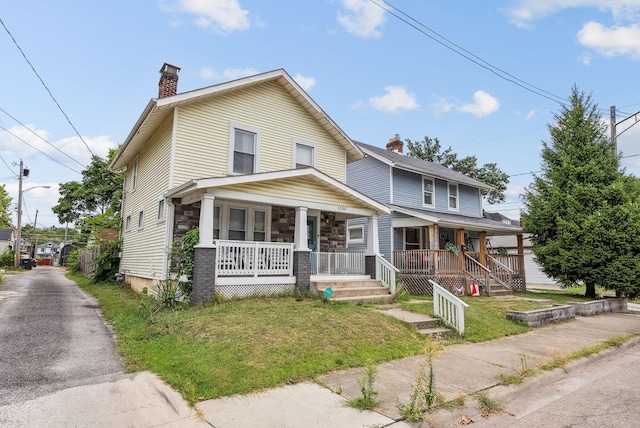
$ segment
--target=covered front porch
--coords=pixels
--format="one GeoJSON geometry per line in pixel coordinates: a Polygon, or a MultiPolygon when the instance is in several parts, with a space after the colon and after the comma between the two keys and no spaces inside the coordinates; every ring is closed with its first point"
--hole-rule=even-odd
{"type": "Polygon", "coordinates": [[[510,294],[515,290],[526,290],[526,277],[524,267],[524,254],[522,232],[520,228],[486,219],[467,219],[463,221],[444,216],[426,215],[420,212],[411,211],[412,216],[396,220],[392,224],[395,243],[392,258],[393,265],[399,270],[399,275],[404,287],[413,294],[424,295],[431,295],[433,291],[429,280],[436,281],[454,294],[468,294],[471,290],[470,284],[478,285],[480,292],[486,295],[510,294]],[[514,255],[487,246],[487,234],[516,235],[517,241],[517,251],[514,255]]]}
{"type": "Polygon", "coordinates": [[[179,242],[184,234],[193,227],[199,226],[199,242],[195,250],[192,300],[195,304],[208,300],[218,293],[228,298],[272,294],[297,291],[307,292],[312,281],[320,278],[343,276],[387,279],[382,283],[393,293],[395,274],[392,266],[378,255],[377,238],[375,233],[365,251],[351,252],[346,249],[346,219],[366,216],[373,230],[377,230],[377,215],[385,213],[386,207],[311,168],[279,172],[197,180],[170,192],[171,203],[174,207],[174,242],[179,242]]]}

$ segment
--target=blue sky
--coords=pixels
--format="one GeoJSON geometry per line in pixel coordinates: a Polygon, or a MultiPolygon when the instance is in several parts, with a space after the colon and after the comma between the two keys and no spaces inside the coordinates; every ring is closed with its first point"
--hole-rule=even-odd
{"type": "MultiPolygon", "coordinates": [[[[158,72],[164,61],[180,67],[179,93],[252,74],[284,67],[352,139],[383,147],[395,133],[403,139],[421,140],[425,135],[438,138],[445,147],[450,146],[461,156],[476,155],[480,163],[494,162],[512,177],[506,204],[485,207],[518,219],[521,193],[531,180],[529,172],[539,170],[541,141],[548,141],[547,126],[559,110],[558,97],[567,97],[573,85],[592,95],[608,122],[610,105],[617,106],[619,120],[640,110],[638,79],[640,75],[640,0],[458,0],[438,1],[414,0],[338,0],[286,1],[231,0],[89,1],[0,0],[0,18],[65,113],[60,111],[7,32],[0,26],[0,127],[0,180],[17,203],[17,163],[21,158],[32,172],[24,187],[50,185],[51,189],[36,188],[25,193],[24,223],[33,223],[36,209],[40,228],[59,224],[50,208],[58,202],[57,184],[78,179],[92,152],[104,157],[109,149],[124,141],[149,99],[157,96],[158,72]],[[84,141],[80,139],[63,114],[67,115],[84,141]]],[[[621,161],[629,173],[640,174],[640,140],[640,124],[620,135],[619,148],[627,157],[621,161]]]]}

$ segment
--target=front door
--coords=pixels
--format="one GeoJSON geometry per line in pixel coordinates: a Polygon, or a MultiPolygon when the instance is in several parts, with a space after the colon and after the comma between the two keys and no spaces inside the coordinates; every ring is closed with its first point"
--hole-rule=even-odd
{"type": "Polygon", "coordinates": [[[308,247],[312,252],[316,251],[317,245],[317,217],[307,217],[307,227],[308,243],[308,247]]]}

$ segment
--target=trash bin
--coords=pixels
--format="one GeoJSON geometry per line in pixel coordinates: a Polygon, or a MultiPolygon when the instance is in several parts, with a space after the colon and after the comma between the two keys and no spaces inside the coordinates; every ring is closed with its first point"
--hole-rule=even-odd
{"type": "Polygon", "coordinates": [[[23,267],[28,270],[31,270],[32,268],[32,266],[31,259],[27,259],[23,260],[23,267]]]}

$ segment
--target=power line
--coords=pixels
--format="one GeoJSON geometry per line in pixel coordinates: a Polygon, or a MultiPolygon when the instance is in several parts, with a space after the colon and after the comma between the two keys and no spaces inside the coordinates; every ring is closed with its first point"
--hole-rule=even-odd
{"type": "Polygon", "coordinates": [[[76,128],[71,121],[69,117],[66,113],[62,108],[52,93],[29,60],[26,55],[0,17],[0,22],[12,40],[15,45],[22,55],[34,73],[40,81],[54,102],[65,117],[67,121],[84,144],[85,146],[92,156],[95,156],[84,139],[80,134],[76,128]]]}
{"type": "Polygon", "coordinates": [[[381,4],[374,0],[369,1],[379,7],[406,24],[410,26],[432,40],[471,62],[485,69],[499,77],[537,95],[562,105],[566,105],[567,99],[548,92],[516,77],[484,60],[478,56],[465,49],[446,38],[396,7],[387,2],[381,4]],[[427,33],[419,27],[423,28],[439,37],[439,39],[427,33]],[[394,10],[408,19],[406,19],[393,12],[394,10]],[[394,9],[392,10],[384,6],[388,4],[394,9]],[[417,25],[415,25],[407,20],[414,21],[417,25]]]}
{"type": "Polygon", "coordinates": [[[34,135],[53,148],[71,160],[75,162],[84,168],[86,168],[86,166],[63,151],[57,147],[41,136],[33,130],[21,122],[1,107],[0,106],[0,110],[34,135]]]}
{"type": "Polygon", "coordinates": [[[498,137],[491,139],[460,146],[456,146],[456,149],[469,147],[472,146],[483,144],[495,141],[526,133],[535,131],[546,128],[544,127],[540,127],[528,130],[510,134],[504,136],[498,137]]]}
{"type": "Polygon", "coordinates": [[[0,125],[0,129],[4,129],[3,130],[24,143],[33,149],[39,152],[52,160],[57,163],[67,168],[76,173],[80,174],[82,173],[78,171],[61,162],[35,147],[30,144],[13,133],[7,129],[3,126],[0,125]]]}

